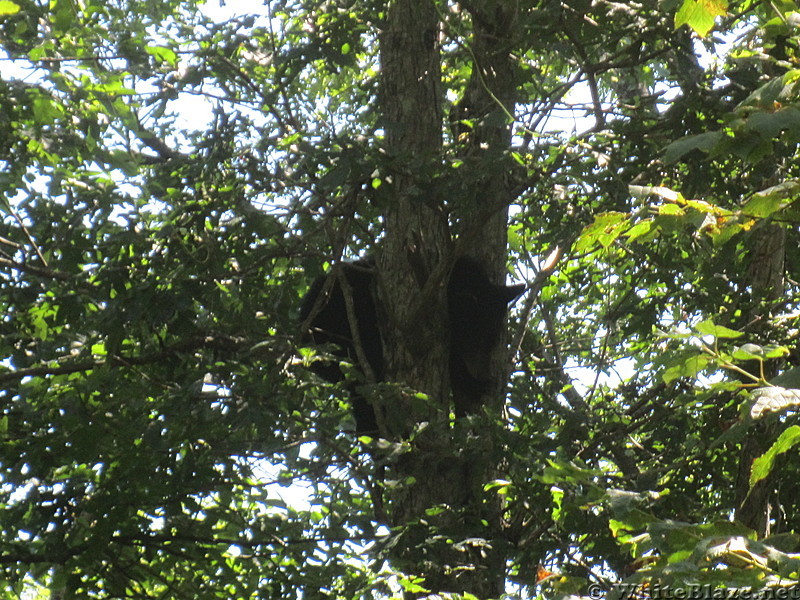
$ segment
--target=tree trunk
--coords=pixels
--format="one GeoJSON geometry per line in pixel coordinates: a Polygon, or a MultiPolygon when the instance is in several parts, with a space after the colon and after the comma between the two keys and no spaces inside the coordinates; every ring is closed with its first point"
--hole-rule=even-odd
{"type": "MultiPolygon", "coordinates": [[[[469,592],[481,598],[498,597],[504,592],[504,551],[499,524],[500,503],[482,489],[494,476],[498,456],[481,415],[451,426],[446,283],[456,253],[474,256],[497,284],[505,278],[507,207],[512,199],[505,155],[510,143],[509,115],[513,113],[514,81],[508,50],[509,24],[516,11],[515,3],[477,2],[469,6],[474,29],[473,75],[464,99],[465,116],[476,123],[464,154],[465,161],[487,175],[473,180],[464,197],[443,198],[441,189],[458,189],[457,181],[432,184],[442,171],[442,102],[440,90],[439,18],[431,0],[395,0],[390,6],[381,40],[382,100],[387,152],[393,165],[391,200],[385,212],[385,235],[379,255],[379,294],[383,308],[382,331],[386,361],[387,397],[378,402],[378,419],[383,436],[403,442],[408,449],[392,466],[389,477],[403,483],[387,492],[391,521],[399,535],[393,551],[394,563],[410,574],[423,576],[426,588],[432,592],[469,592]],[[459,232],[456,240],[450,231],[453,226],[459,232]]],[[[484,400],[491,420],[500,418],[507,363],[505,338],[485,368],[494,385],[484,400]]]]}
{"type": "MultiPolygon", "coordinates": [[[[752,296],[753,308],[747,316],[750,334],[767,329],[772,310],[785,293],[784,264],[786,249],[786,230],[780,225],[768,224],[753,236],[753,247],[747,277],[752,296]]],[[[761,538],[771,535],[770,524],[778,500],[775,488],[775,476],[771,474],[757,483],[751,491],[749,484],[752,461],[763,454],[775,440],[778,425],[775,421],[757,422],[743,442],[736,486],[737,504],[736,519],[757,532],[761,538]]],[[[774,370],[764,374],[768,380],[778,374],[774,370]]]]}
{"type": "MultiPolygon", "coordinates": [[[[419,174],[435,172],[441,159],[440,70],[437,36],[438,20],[433,3],[427,0],[398,0],[391,5],[381,40],[382,86],[381,94],[386,126],[386,149],[394,165],[404,165],[394,170],[391,180],[392,192],[385,216],[385,237],[379,257],[380,292],[385,310],[383,336],[387,357],[387,374],[390,381],[401,383],[435,398],[444,398],[447,390],[446,345],[444,298],[444,274],[440,272],[438,281],[432,282],[430,275],[441,260],[449,241],[447,225],[440,199],[429,193],[430,187],[419,174]]],[[[434,418],[439,410],[408,406],[402,414],[408,421],[388,433],[407,435],[417,422],[434,418]]]]}

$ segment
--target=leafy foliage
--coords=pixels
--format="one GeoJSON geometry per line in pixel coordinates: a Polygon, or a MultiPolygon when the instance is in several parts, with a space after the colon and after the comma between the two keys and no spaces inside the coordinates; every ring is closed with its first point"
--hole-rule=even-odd
{"type": "Polygon", "coordinates": [[[555,274],[519,304],[510,323],[513,355],[504,420],[481,422],[483,440],[464,439],[463,454],[478,457],[490,446],[500,467],[478,502],[503,508],[497,539],[422,535],[418,522],[387,527],[380,519],[380,488],[401,488],[414,482],[377,479],[373,455],[401,461],[407,446],[354,439],[345,393],[311,375],[312,350],[297,348],[297,312],[301,297],[326,263],[365,254],[380,243],[396,174],[415,173],[424,184],[416,192],[445,195],[444,219],[464,236],[458,216],[491,204],[475,186],[503,160],[469,145],[476,120],[461,112],[475,76],[472,3],[436,2],[442,63],[442,155],[437,169],[384,153],[379,39],[386,3],[294,1],[223,7],[186,0],[87,2],[0,1],[0,440],[0,574],[7,599],[27,595],[100,598],[207,597],[390,597],[424,591],[413,565],[385,562],[395,545],[413,540],[423,561],[438,561],[437,548],[454,545],[466,555],[485,543],[505,548],[508,590],[521,597],[565,595],[621,581],[751,587],[800,583],[797,382],[790,377],[798,363],[800,64],[795,1],[643,3],[519,1],[504,52],[514,57],[516,94],[509,176],[514,185],[509,222],[509,263],[517,277],[533,280],[541,259],[557,244],[564,252],[555,274]]]}

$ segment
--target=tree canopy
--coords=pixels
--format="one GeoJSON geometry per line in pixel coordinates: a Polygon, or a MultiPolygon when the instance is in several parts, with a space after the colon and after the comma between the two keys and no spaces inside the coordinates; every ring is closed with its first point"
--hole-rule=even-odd
{"type": "Polygon", "coordinates": [[[3,598],[414,598],[448,592],[483,598],[619,593],[619,584],[751,588],[800,585],[800,347],[800,210],[800,8],[795,0],[673,0],[620,3],[607,0],[463,0],[197,2],[193,0],[0,0],[0,576],[3,598]],[[376,265],[388,375],[367,385],[383,426],[379,437],[355,436],[349,398],[358,367],[343,365],[351,382],[327,383],[310,369],[330,348],[306,347],[297,315],[311,282],[348,260],[369,257],[376,265]],[[530,290],[510,310],[508,336],[484,366],[491,375],[485,409],[462,418],[451,412],[447,379],[447,313],[443,282],[457,255],[472,254],[496,281],[527,282],[530,290]]]}

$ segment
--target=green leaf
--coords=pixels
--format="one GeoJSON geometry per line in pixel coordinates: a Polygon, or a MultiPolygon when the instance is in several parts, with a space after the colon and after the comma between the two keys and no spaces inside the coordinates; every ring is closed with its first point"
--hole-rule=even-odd
{"type": "Polygon", "coordinates": [[[723,245],[739,233],[749,228],[747,223],[743,224],[733,221],[729,221],[724,223],[722,227],[717,228],[710,230],[712,240],[715,246],[719,247],[723,245]]]}
{"type": "Polygon", "coordinates": [[[633,241],[639,238],[648,234],[653,230],[654,224],[651,219],[647,219],[640,222],[635,225],[625,234],[629,241],[633,241]]]}
{"type": "Polygon", "coordinates": [[[164,62],[174,67],[177,66],[178,60],[178,56],[175,51],[167,47],[151,45],[146,47],[145,51],[159,61],[164,62]]]}
{"type": "Polygon", "coordinates": [[[665,204],[658,207],[658,214],[662,216],[682,216],[686,213],[681,207],[674,204],[665,204]]]}
{"type": "Polygon", "coordinates": [[[592,224],[586,226],[577,241],[575,247],[576,251],[581,252],[592,250],[598,245],[606,249],[627,229],[629,214],[620,212],[607,212],[597,216],[592,224]]]}
{"type": "Polygon", "coordinates": [[[704,353],[697,353],[687,357],[680,363],[667,368],[662,374],[663,381],[668,384],[678,379],[685,377],[694,377],[708,366],[714,360],[710,356],[704,353]]]}
{"type": "Polygon", "coordinates": [[[741,212],[745,215],[758,218],[763,218],[767,217],[780,209],[783,203],[783,199],[775,196],[766,196],[756,195],[746,202],[741,212]]]}
{"type": "Polygon", "coordinates": [[[743,128],[747,131],[757,132],[761,137],[776,138],[786,131],[795,136],[800,132],[800,110],[790,107],[773,112],[759,111],[754,113],[748,117],[743,128]]]}
{"type": "Polygon", "coordinates": [[[741,211],[745,215],[758,218],[765,218],[784,208],[796,200],[800,195],[800,180],[790,180],[758,192],[753,195],[742,208],[741,211]]]}
{"type": "Polygon", "coordinates": [[[770,383],[776,386],[781,386],[785,388],[791,388],[800,389],[800,367],[792,367],[770,380],[770,383]]]}
{"type": "Polygon", "coordinates": [[[715,325],[711,319],[707,319],[697,324],[694,328],[700,335],[710,335],[718,339],[723,338],[734,339],[742,336],[745,333],[739,331],[733,330],[723,326],[715,325]]]}
{"type": "Polygon", "coordinates": [[[756,107],[769,110],[774,109],[775,103],[784,91],[785,87],[784,81],[782,77],[778,77],[770,80],[756,89],[746,98],[739,104],[738,113],[746,113],[756,107]]]}
{"type": "Polygon", "coordinates": [[[768,359],[773,358],[782,358],[790,355],[791,353],[789,349],[785,346],[773,345],[767,345],[762,347],[762,351],[764,352],[764,358],[768,359]]]}
{"type": "Polygon", "coordinates": [[[345,160],[336,165],[321,177],[318,184],[320,188],[327,190],[333,190],[344,184],[351,172],[351,166],[349,162],[345,160]]]}
{"type": "Polygon", "coordinates": [[[778,439],[764,454],[753,461],[749,484],[752,491],[755,484],[767,477],[772,471],[776,458],[781,454],[790,450],[800,442],[800,426],[795,425],[788,428],[782,432],[778,439]]]}
{"type": "Polygon", "coordinates": [[[726,15],[728,4],[726,0],[684,0],[683,4],[676,14],[675,19],[675,30],[685,24],[689,25],[699,36],[704,37],[710,32],[714,25],[715,17],[726,15]]]}
{"type": "Polygon", "coordinates": [[[720,213],[729,214],[729,211],[724,211],[715,205],[705,201],[694,199],[685,200],[686,206],[703,214],[718,214],[720,213]]]}
{"type": "Polygon", "coordinates": [[[9,0],[0,0],[0,17],[6,15],[10,15],[15,14],[20,11],[20,6],[13,2],[9,0]]]}
{"type": "Polygon", "coordinates": [[[713,131],[696,135],[688,136],[679,139],[667,145],[664,152],[664,161],[671,164],[675,162],[691,151],[698,150],[708,153],[719,144],[723,137],[723,133],[719,131],[713,131]]]}
{"type": "Polygon", "coordinates": [[[765,352],[763,348],[757,344],[748,343],[737,348],[733,351],[732,356],[735,360],[763,360],[765,352]]]}

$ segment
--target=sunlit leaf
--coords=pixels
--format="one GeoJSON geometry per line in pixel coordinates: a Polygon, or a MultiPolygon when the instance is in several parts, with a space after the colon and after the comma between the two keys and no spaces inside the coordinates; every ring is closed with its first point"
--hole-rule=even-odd
{"type": "Polygon", "coordinates": [[[679,192],[663,186],[649,186],[629,185],[628,188],[632,196],[639,198],[646,198],[654,195],[665,199],[672,202],[680,200],[682,196],[679,192]]]}
{"type": "Polygon", "coordinates": [[[627,228],[628,218],[627,214],[619,212],[607,212],[596,217],[593,223],[584,229],[575,245],[576,251],[581,252],[592,250],[598,245],[604,248],[608,248],[627,228]]]}
{"type": "Polygon", "coordinates": [[[794,180],[790,180],[756,193],[747,202],[740,211],[745,215],[761,218],[765,218],[793,203],[800,195],[800,181],[794,180]]]}
{"type": "Polygon", "coordinates": [[[769,387],[763,387],[753,390],[752,395],[754,402],[750,410],[750,414],[753,419],[759,419],[767,413],[776,412],[781,412],[787,409],[800,405],[800,389],[788,389],[777,386],[771,386],[769,387]]]}
{"type": "Polygon", "coordinates": [[[710,32],[714,25],[715,17],[726,15],[728,4],[726,0],[684,0],[681,7],[676,14],[675,19],[675,29],[687,24],[703,38],[710,32]]]}
{"type": "Polygon", "coordinates": [[[711,363],[713,359],[705,353],[698,353],[687,357],[678,364],[673,365],[664,370],[662,374],[662,378],[665,383],[670,383],[678,379],[685,377],[694,377],[708,367],[711,363]]]}
{"type": "Polygon", "coordinates": [[[10,15],[15,14],[20,11],[20,6],[14,2],[7,0],[0,0],[0,17],[6,15],[10,15]]]}
{"type": "Polygon", "coordinates": [[[714,324],[713,320],[707,319],[697,324],[694,328],[700,335],[708,335],[722,339],[734,339],[742,336],[745,333],[722,326],[714,324]]]}
{"type": "Polygon", "coordinates": [[[648,234],[653,230],[654,224],[651,219],[647,219],[638,223],[629,229],[625,234],[629,241],[633,241],[648,234]]]}
{"type": "Polygon", "coordinates": [[[658,214],[664,216],[682,216],[686,213],[681,207],[675,204],[664,204],[658,207],[658,214]]]}
{"type": "Polygon", "coordinates": [[[145,46],[145,51],[159,61],[165,62],[171,66],[176,66],[178,61],[178,56],[175,51],[170,48],[163,46],[152,46],[145,46]]]}
{"type": "Polygon", "coordinates": [[[765,354],[764,349],[756,344],[748,343],[737,348],[733,351],[732,356],[735,360],[752,360],[757,359],[762,360],[765,354]]]}
{"type": "Polygon", "coordinates": [[[800,443],[800,426],[794,425],[784,430],[772,446],[762,455],[754,460],[752,465],[749,483],[751,490],[757,483],[770,475],[774,466],[777,457],[793,448],[800,443]]]}

